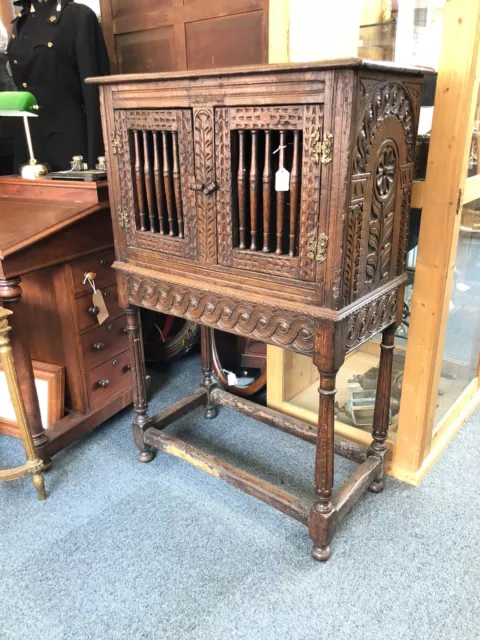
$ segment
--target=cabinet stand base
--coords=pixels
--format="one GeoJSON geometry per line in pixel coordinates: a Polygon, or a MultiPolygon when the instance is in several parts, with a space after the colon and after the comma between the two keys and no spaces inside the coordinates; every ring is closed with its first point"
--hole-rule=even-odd
{"type": "MultiPolygon", "coordinates": [[[[274,485],[238,468],[175,437],[161,432],[167,426],[201,406],[208,407],[217,411],[219,407],[226,407],[258,420],[311,443],[317,443],[317,430],[312,426],[219,389],[208,390],[202,387],[174,405],[151,418],[143,436],[144,444],[153,450],[165,452],[184,460],[210,474],[220,478],[248,494],[254,496],[304,524],[316,533],[319,528],[326,531],[326,538],[332,539],[340,522],[366,490],[376,485],[376,479],[382,474],[384,462],[383,456],[372,455],[367,448],[340,438],[336,437],[334,449],[337,454],[360,463],[358,468],[342,487],[332,497],[330,510],[324,513],[318,508],[317,504],[313,505],[274,485]]],[[[319,561],[326,561],[330,556],[329,544],[313,546],[312,557],[319,561]]]]}

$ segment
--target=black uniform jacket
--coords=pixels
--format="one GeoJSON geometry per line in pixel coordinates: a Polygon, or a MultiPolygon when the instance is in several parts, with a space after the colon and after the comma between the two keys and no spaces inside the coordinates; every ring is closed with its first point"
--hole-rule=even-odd
{"type": "MultiPolygon", "coordinates": [[[[14,3],[21,10],[14,21],[13,32],[7,50],[14,81],[19,90],[27,90],[34,94],[40,107],[38,118],[30,118],[34,151],[37,161],[49,164],[52,170],[68,170],[73,155],[83,155],[90,168],[94,168],[98,156],[103,155],[103,146],[98,91],[97,87],[83,83],[86,77],[109,74],[109,60],[103,36],[95,13],[84,5],[75,3],[71,0],[49,0],[33,3],[35,13],[31,10],[32,0],[19,0],[14,3]]],[[[26,162],[28,158],[24,135],[19,134],[22,149],[16,156],[17,162],[26,162]]]]}

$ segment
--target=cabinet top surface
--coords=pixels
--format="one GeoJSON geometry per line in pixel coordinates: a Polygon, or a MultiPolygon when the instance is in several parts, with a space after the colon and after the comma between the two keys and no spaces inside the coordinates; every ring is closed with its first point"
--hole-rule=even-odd
{"type": "Polygon", "coordinates": [[[422,76],[433,73],[432,69],[422,67],[401,65],[390,62],[385,62],[355,58],[345,58],[333,60],[309,62],[247,66],[211,69],[207,70],[196,70],[117,75],[93,78],[88,78],[85,82],[95,84],[115,84],[182,79],[193,80],[212,76],[259,75],[270,73],[299,72],[306,72],[323,71],[333,69],[367,69],[386,72],[399,73],[410,75],[422,76]]]}

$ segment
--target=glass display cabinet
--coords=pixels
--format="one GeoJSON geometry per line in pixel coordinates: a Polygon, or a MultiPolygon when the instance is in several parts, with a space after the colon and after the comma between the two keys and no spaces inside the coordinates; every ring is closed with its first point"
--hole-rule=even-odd
{"type": "MultiPolygon", "coordinates": [[[[437,71],[436,90],[426,91],[424,106],[420,118],[420,140],[410,219],[408,267],[409,276],[402,323],[396,334],[390,415],[389,474],[412,484],[420,482],[479,401],[480,303],[480,166],[478,162],[477,133],[480,129],[480,109],[478,61],[480,0],[400,0],[392,2],[365,0],[360,19],[358,53],[381,59],[433,67],[437,71]]],[[[336,432],[356,442],[367,443],[371,427],[380,349],[377,341],[371,340],[347,359],[337,378],[336,432]]],[[[318,403],[318,375],[309,358],[289,353],[269,345],[267,359],[267,401],[269,406],[313,423],[317,421],[318,403]]],[[[270,41],[271,62],[295,56],[291,41],[285,45],[283,32],[271,26],[270,41]]],[[[286,25],[295,5],[286,2],[276,7],[286,25]]],[[[328,57],[328,52],[317,49],[315,55],[328,57]]]]}

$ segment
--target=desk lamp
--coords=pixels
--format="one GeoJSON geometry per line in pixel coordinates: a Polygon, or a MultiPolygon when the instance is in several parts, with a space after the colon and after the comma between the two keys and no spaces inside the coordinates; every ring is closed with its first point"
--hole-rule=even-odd
{"type": "Polygon", "coordinates": [[[33,179],[47,175],[48,170],[45,165],[37,163],[34,157],[33,149],[28,119],[30,117],[38,117],[37,112],[39,108],[35,97],[30,92],[0,92],[0,116],[12,116],[23,117],[30,158],[29,163],[22,166],[20,170],[21,176],[26,179],[33,179]]]}

